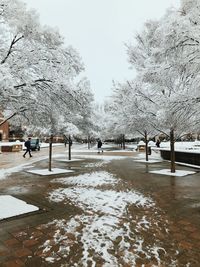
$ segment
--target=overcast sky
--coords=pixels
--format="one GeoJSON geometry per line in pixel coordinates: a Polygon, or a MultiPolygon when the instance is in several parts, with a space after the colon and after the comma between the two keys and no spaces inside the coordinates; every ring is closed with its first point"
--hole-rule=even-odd
{"type": "Polygon", "coordinates": [[[140,31],[144,22],[149,19],[156,19],[161,17],[169,7],[180,7],[180,0],[22,0],[31,8],[35,8],[40,15],[40,19],[41,23],[59,28],[60,33],[65,37],[66,45],[71,45],[78,50],[84,62],[86,70],[85,74],[89,79],[97,101],[102,103],[104,99],[111,94],[112,80],[121,81],[134,77],[134,70],[131,70],[127,60],[126,49],[123,43],[129,43],[134,37],[135,33],[140,31]]]}

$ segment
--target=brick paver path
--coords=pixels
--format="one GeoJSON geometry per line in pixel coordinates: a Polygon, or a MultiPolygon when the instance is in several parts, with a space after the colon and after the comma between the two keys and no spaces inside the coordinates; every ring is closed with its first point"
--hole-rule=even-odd
{"type": "MultiPolygon", "coordinates": [[[[101,244],[103,252],[107,240],[111,240],[113,244],[112,248],[107,248],[106,252],[115,263],[109,266],[120,266],[124,267],[133,266],[181,266],[200,267],[200,177],[199,173],[190,176],[178,178],[174,177],[150,174],[149,170],[167,167],[169,163],[148,164],[134,162],[132,152],[123,153],[105,152],[104,156],[120,156],[124,159],[110,161],[104,164],[98,159],[87,158],[87,155],[98,157],[97,153],[81,153],[86,156],[82,161],[70,163],[60,162],[54,159],[53,166],[74,170],[74,174],[68,174],[64,177],[72,177],[87,173],[105,171],[119,178],[119,183],[101,186],[96,189],[103,191],[115,190],[116,194],[121,192],[136,191],[153,200],[156,206],[139,208],[134,205],[129,205],[120,218],[114,217],[119,220],[104,241],[105,230],[95,229],[92,233],[96,235],[96,242],[101,244]],[[152,249],[156,243],[160,248],[155,254],[152,249]],[[143,240],[140,254],[137,249],[141,240],[143,240]],[[118,237],[110,237],[118,231],[118,237]],[[131,259],[132,255],[136,255],[135,260],[131,259]],[[125,254],[127,255],[127,263],[124,259],[125,254]],[[145,226],[145,220],[148,220],[148,225],[145,226]],[[127,250],[122,250],[124,245],[127,250]]],[[[5,179],[0,180],[0,194],[9,194],[39,207],[40,211],[0,221],[0,267],[41,267],[51,266],[55,267],[66,266],[83,266],[80,261],[83,257],[84,245],[82,240],[84,226],[88,231],[88,237],[91,233],[88,222],[100,221],[105,214],[82,207],[69,199],[65,201],[57,202],[49,201],[49,194],[60,188],[60,184],[52,183],[53,178],[61,178],[62,174],[55,177],[43,177],[25,172],[27,168],[47,168],[48,160],[44,157],[48,155],[47,149],[43,149],[39,152],[33,153],[33,158],[23,158],[21,153],[12,153],[0,154],[0,170],[13,168],[22,164],[29,164],[23,169],[12,173],[5,179]],[[69,224],[72,220],[75,231],[69,232],[69,224]]],[[[84,266],[95,266],[91,264],[96,262],[96,266],[104,266],[105,262],[102,255],[91,249],[88,253],[88,260],[84,266]]],[[[54,153],[68,155],[63,146],[54,148],[54,153]]],[[[79,186],[75,186],[73,190],[77,190],[79,186]]],[[[113,227],[108,220],[107,224],[113,227]]],[[[88,193],[88,198],[92,197],[88,193]]]]}

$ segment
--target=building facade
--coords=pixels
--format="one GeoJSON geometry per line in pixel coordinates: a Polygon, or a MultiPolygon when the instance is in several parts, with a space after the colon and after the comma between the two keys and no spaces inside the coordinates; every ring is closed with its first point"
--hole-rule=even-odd
{"type": "MultiPolygon", "coordinates": [[[[8,122],[5,122],[4,124],[0,126],[0,141],[8,141],[9,139],[9,126],[8,122]]],[[[0,124],[4,119],[4,118],[1,112],[0,114],[0,124]]]]}

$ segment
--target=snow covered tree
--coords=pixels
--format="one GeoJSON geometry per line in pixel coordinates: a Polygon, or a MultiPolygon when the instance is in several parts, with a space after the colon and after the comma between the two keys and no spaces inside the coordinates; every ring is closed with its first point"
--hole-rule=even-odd
{"type": "Polygon", "coordinates": [[[34,111],[35,115],[40,108],[39,105],[42,102],[37,99],[43,99],[46,105],[45,96],[49,97],[53,94],[54,98],[59,98],[61,94],[57,94],[58,91],[65,91],[64,95],[73,96],[72,90],[63,85],[70,83],[83,69],[83,65],[77,52],[70,46],[64,47],[63,39],[58,32],[50,28],[40,26],[36,12],[34,10],[28,11],[23,3],[16,0],[12,1],[2,0],[0,16],[1,23],[0,62],[0,78],[1,82],[0,93],[0,107],[9,114],[8,119],[19,114],[28,117],[30,110],[34,111]]]}
{"type": "MultiPolygon", "coordinates": [[[[111,112],[113,117],[117,118],[115,122],[114,121],[115,126],[115,130],[124,134],[122,135],[128,134],[138,136],[138,133],[145,138],[146,148],[146,160],[148,160],[148,148],[147,150],[148,136],[150,134],[155,134],[155,129],[151,126],[156,116],[155,111],[155,103],[151,102],[152,101],[147,102],[147,95],[145,94],[148,88],[142,88],[143,84],[136,80],[134,81],[128,81],[124,83],[115,83],[114,85],[111,105],[110,106],[111,112]],[[145,93],[142,92],[145,91],[145,93]]],[[[150,98],[150,94],[148,97],[150,98]]]]}
{"type": "Polygon", "coordinates": [[[195,16],[194,12],[198,13],[199,7],[198,1],[189,2],[183,1],[180,13],[175,10],[169,10],[163,18],[159,21],[148,21],[145,25],[144,30],[136,36],[136,43],[128,45],[128,49],[129,61],[133,67],[137,70],[139,79],[142,83],[141,89],[137,91],[143,98],[147,106],[153,103],[154,108],[155,118],[151,124],[156,129],[162,132],[166,132],[170,130],[171,144],[172,162],[170,171],[175,172],[174,157],[174,142],[177,136],[179,136],[194,128],[198,120],[198,107],[200,93],[199,86],[199,66],[198,62],[199,54],[199,37],[198,16],[195,16]]]}
{"type": "Polygon", "coordinates": [[[33,10],[27,10],[25,4],[17,0],[10,1],[8,0],[2,0],[0,6],[0,19],[1,23],[0,40],[0,79],[1,83],[0,88],[0,107],[7,116],[5,121],[14,117],[25,118],[24,124],[31,125],[35,125],[38,129],[46,128],[49,135],[50,135],[49,170],[51,170],[52,143],[53,135],[65,129],[65,131],[71,122],[76,128],[76,116],[81,115],[83,109],[89,108],[92,96],[86,77],[81,79],[77,76],[85,69],[80,57],[76,50],[72,46],[65,47],[63,38],[60,36],[59,32],[47,26],[43,27],[40,25],[37,13],[33,10]]]}
{"type": "MultiPolygon", "coordinates": [[[[133,124],[136,129],[144,129],[144,132],[155,130],[168,134],[171,138],[172,155],[174,152],[174,142],[177,137],[193,129],[198,121],[199,110],[198,105],[200,92],[199,87],[199,66],[198,62],[199,54],[199,42],[198,38],[199,34],[198,19],[199,6],[198,1],[183,1],[181,11],[173,10],[169,10],[161,20],[157,21],[146,21],[143,31],[137,35],[133,43],[126,46],[128,49],[129,62],[133,68],[137,70],[137,76],[134,81],[128,81],[128,84],[119,84],[113,96],[113,104],[112,108],[117,118],[115,122],[117,128],[123,128],[127,133],[133,124]],[[135,86],[136,82],[139,85],[135,86]]],[[[171,168],[173,172],[175,171],[174,156],[173,157],[171,168]]]]}

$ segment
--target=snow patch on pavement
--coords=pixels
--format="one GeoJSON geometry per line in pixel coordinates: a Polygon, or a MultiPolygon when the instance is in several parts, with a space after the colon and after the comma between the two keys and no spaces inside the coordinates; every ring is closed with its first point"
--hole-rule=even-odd
{"type": "Polygon", "coordinates": [[[127,157],[125,156],[109,156],[99,155],[93,154],[95,155],[78,155],[79,159],[81,156],[81,158],[92,159],[97,159],[107,161],[109,162],[113,160],[119,160],[124,159],[127,157]]]}
{"type": "Polygon", "coordinates": [[[72,170],[68,170],[56,168],[54,168],[50,171],[47,169],[40,169],[28,170],[27,172],[29,173],[36,174],[44,176],[46,176],[60,174],[69,173],[73,172],[72,170]]]}
{"type": "Polygon", "coordinates": [[[85,166],[84,164],[84,167],[89,168],[100,168],[109,163],[109,161],[103,161],[99,162],[95,162],[94,164],[94,162],[86,164],[85,166]]]}
{"type": "MultiPolygon", "coordinates": [[[[22,170],[32,167],[32,164],[37,162],[40,161],[47,159],[48,159],[48,156],[41,156],[43,157],[27,159],[28,161],[28,162],[18,165],[20,166],[3,169],[0,169],[0,180],[4,180],[5,179],[10,175],[13,173],[22,171],[22,170]]],[[[54,157],[60,156],[60,153],[59,155],[55,155],[54,157]]]]}
{"type": "Polygon", "coordinates": [[[23,214],[39,210],[39,208],[33,205],[30,205],[25,202],[21,200],[16,198],[9,195],[0,195],[0,220],[23,214]]]}
{"type": "Polygon", "coordinates": [[[94,186],[92,187],[100,186],[106,184],[116,184],[118,181],[113,175],[105,171],[100,171],[102,172],[96,172],[88,173],[72,177],[55,179],[51,182],[58,182],[67,185],[71,185],[88,186],[94,186]]]}
{"type": "Polygon", "coordinates": [[[173,174],[170,169],[164,169],[160,170],[150,171],[150,173],[159,174],[173,176],[183,177],[184,176],[195,174],[197,172],[192,171],[180,170],[176,170],[175,174],[174,172],[173,174]]]}
{"type": "MultiPolygon", "coordinates": [[[[163,160],[160,155],[160,151],[152,151],[151,155],[148,155],[148,159],[151,160],[156,160],[163,161],[163,160]]],[[[138,156],[133,156],[133,159],[136,160],[142,160],[146,161],[146,156],[145,151],[144,153],[140,153],[136,155],[138,156]]]]}
{"type": "Polygon", "coordinates": [[[138,159],[134,160],[135,162],[148,163],[156,163],[163,162],[163,160],[150,159],[147,161],[144,159],[138,159]]]}
{"type": "Polygon", "coordinates": [[[153,206],[153,202],[151,200],[136,192],[118,192],[111,190],[107,190],[103,191],[91,188],[68,188],[64,189],[58,189],[53,192],[49,197],[51,201],[58,202],[64,201],[66,199],[70,199],[73,203],[77,205],[81,208],[90,210],[94,212],[101,212],[107,214],[118,216],[122,216],[125,209],[126,211],[126,206],[130,204],[134,204],[138,207],[143,206],[153,206]]]}
{"type": "Polygon", "coordinates": [[[74,162],[83,161],[83,159],[79,159],[75,158],[71,159],[71,160],[63,158],[58,158],[55,160],[62,162],[71,163],[69,162],[74,162]]]}
{"type": "Polygon", "coordinates": [[[26,165],[25,164],[23,165],[19,165],[21,166],[14,167],[7,169],[0,169],[0,180],[6,179],[6,177],[15,172],[18,172],[22,170],[26,165]]]}
{"type": "MultiPolygon", "coordinates": [[[[48,240],[48,249],[52,250],[55,245],[59,247],[59,254],[62,258],[66,258],[66,263],[72,266],[96,266],[98,262],[100,265],[105,267],[110,266],[114,267],[127,265],[134,266],[138,264],[137,259],[151,259],[158,267],[161,263],[161,256],[166,254],[163,243],[155,236],[159,236],[161,232],[168,234],[167,221],[161,218],[161,215],[155,205],[154,201],[150,198],[145,196],[139,192],[125,189],[118,191],[101,189],[101,186],[108,185],[117,185],[117,183],[122,181],[111,174],[103,171],[101,172],[95,172],[67,178],[55,179],[54,182],[58,182],[68,187],[58,189],[49,193],[49,200],[57,202],[71,202],[83,210],[83,214],[75,216],[69,220],[56,220],[43,227],[55,229],[55,233],[51,240],[48,240]],[[76,247],[76,256],[73,256],[74,246],[76,247]],[[154,238],[152,238],[152,229],[154,229],[154,238]],[[146,241],[142,233],[148,236],[146,241]],[[162,223],[158,224],[162,219],[162,223]]],[[[44,254],[47,244],[47,243],[42,246],[44,254]]],[[[169,259],[170,264],[174,259],[169,259]]],[[[48,252],[46,257],[50,257],[48,252]]],[[[55,257],[54,261],[58,260],[55,257]]]]}

